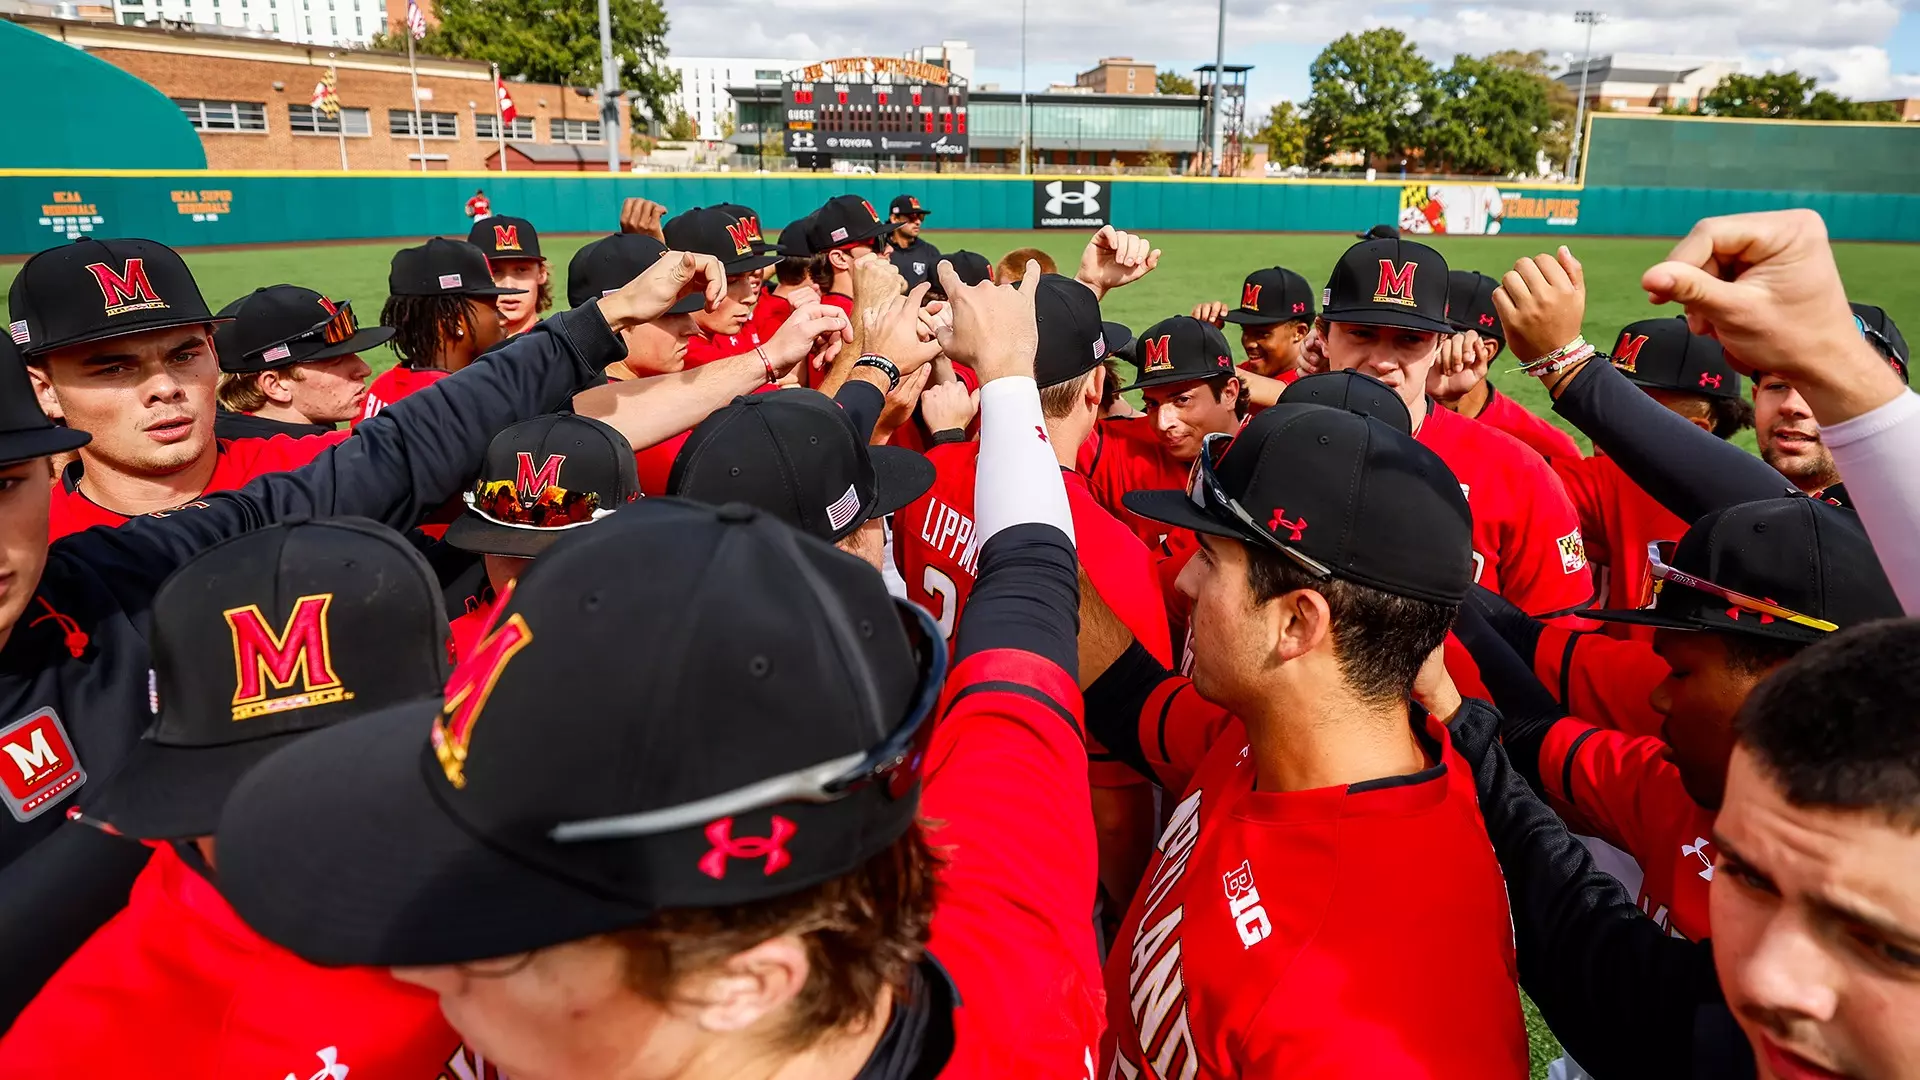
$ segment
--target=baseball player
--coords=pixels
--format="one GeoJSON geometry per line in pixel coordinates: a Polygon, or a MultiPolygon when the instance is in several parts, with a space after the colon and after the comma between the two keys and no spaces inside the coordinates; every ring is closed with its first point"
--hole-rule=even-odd
{"type": "Polygon", "coordinates": [[[1090,597],[1083,599],[1082,656],[1089,734],[1179,795],[1107,966],[1110,1075],[1200,1076],[1396,1075],[1523,1078],[1528,1071],[1504,887],[1478,818],[1472,772],[1450,745],[1446,714],[1414,714],[1407,703],[1423,660],[1439,647],[1472,580],[1472,521],[1457,482],[1436,454],[1381,420],[1329,406],[1280,403],[1257,414],[1236,437],[1218,433],[1205,440],[1188,486],[1127,496],[1134,511],[1198,533],[1201,546],[1178,582],[1193,604],[1193,679],[1171,675],[1090,597]]]}
{"type": "MultiPolygon", "coordinates": [[[[1841,479],[1831,454],[1820,440],[1819,426],[1804,397],[1782,376],[1759,370],[1753,372],[1754,423],[1761,457],[1802,491],[1821,497],[1841,479]]],[[[1903,335],[1882,308],[1857,303],[1852,306],[1856,328],[1905,380],[1909,378],[1909,359],[1903,335]]]]}
{"type": "Polygon", "coordinates": [[[357,418],[363,406],[370,369],[359,354],[392,338],[391,327],[359,328],[350,301],[333,301],[318,292],[291,285],[261,288],[229,304],[217,317],[233,320],[215,328],[214,339],[221,370],[217,396],[222,407],[215,417],[214,430],[217,439],[320,436],[336,431],[339,423],[357,418]]]}
{"type": "Polygon", "coordinates": [[[519,290],[495,286],[486,257],[470,243],[434,237],[421,246],[396,251],[389,270],[389,296],[381,313],[381,324],[395,328],[389,345],[402,361],[372,383],[355,426],[389,405],[464,367],[507,337],[496,299],[519,290]]]}
{"type": "Polygon", "coordinates": [[[752,350],[763,344],[752,326],[754,310],[761,296],[761,271],[779,261],[780,257],[759,239],[756,219],[739,219],[720,210],[695,207],[669,221],[665,226],[666,246],[711,255],[723,262],[729,276],[728,301],[715,311],[693,313],[699,333],[688,342],[686,363],[691,367],[752,350]]]}
{"type": "MultiPolygon", "coordinates": [[[[1474,271],[1453,270],[1448,273],[1448,321],[1455,332],[1443,342],[1440,359],[1428,373],[1427,393],[1436,403],[1456,413],[1503,431],[1529,446],[1557,470],[1563,464],[1582,460],[1578,444],[1564,431],[1532,413],[1510,397],[1499,393],[1488,376],[1489,365],[1505,350],[1504,333],[1490,297],[1500,282],[1474,271]]],[[[1583,539],[1592,534],[1583,530],[1583,539]]]]}
{"type": "Polygon", "coordinates": [[[595,1075],[615,1061],[755,1061],[761,1070],[880,1078],[1086,1075],[1101,1024],[1089,911],[1094,876],[1074,673],[1076,595],[1070,514],[1054,458],[1032,432],[1042,419],[1032,380],[1033,301],[1015,289],[949,287],[958,311],[947,351],[983,375],[981,482],[982,570],[951,666],[932,620],[890,597],[870,567],[754,508],[647,499],[555,549],[502,600],[487,638],[453,675],[448,696],[322,732],[255,771],[230,800],[219,831],[223,888],[255,929],[313,960],[398,966],[399,977],[437,992],[456,1028],[518,1080],[595,1075]],[[647,574],[605,575],[609,559],[649,567],[647,574]],[[365,813],[315,813],[344,800],[365,813]],[[966,856],[934,861],[934,846],[966,856]]]}
{"type": "Polygon", "coordinates": [[[1560,482],[1539,454],[1505,433],[1432,405],[1426,393],[1429,375],[1445,339],[1455,332],[1446,319],[1449,280],[1446,262],[1434,249],[1402,239],[1376,239],[1358,242],[1343,255],[1328,282],[1319,329],[1332,370],[1357,369],[1397,389],[1412,416],[1415,437],[1439,454],[1456,476],[1473,510],[1475,581],[1510,598],[1527,612],[1547,618],[1587,606],[1594,593],[1577,516],[1560,482]]]}
{"type": "Polygon", "coordinates": [[[214,833],[225,797],[247,768],[309,732],[440,691],[449,670],[438,584],[421,556],[400,535],[365,519],[337,518],[261,528],[211,546],[181,567],[152,598],[154,715],[122,766],[78,795],[89,820],[152,853],[121,910],[61,967],[0,1041],[0,1075],[134,1075],[157,1066],[182,1076],[310,1075],[319,1050],[374,1075],[443,1075],[471,1056],[440,1014],[434,997],[371,968],[323,968],[305,963],[254,933],[233,911],[219,891],[214,833]]]}
{"type": "Polygon", "coordinates": [[[810,252],[809,277],[825,302],[842,308],[851,319],[854,305],[853,270],[856,263],[872,255],[887,256],[889,224],[881,219],[870,203],[856,195],[841,195],[830,199],[810,216],[805,234],[806,247],[810,252]]]}
{"type": "MultiPolygon", "coordinates": [[[[485,449],[486,433],[562,405],[619,355],[618,329],[657,316],[690,289],[719,302],[721,268],[711,259],[679,253],[613,296],[556,317],[387,419],[376,419],[302,469],[264,474],[236,491],[208,494],[195,509],[51,539],[43,485],[51,478],[49,456],[84,446],[87,433],[48,424],[19,366],[0,368],[0,551],[5,559],[0,618],[0,753],[32,767],[2,777],[7,815],[0,818],[0,971],[0,1015],[10,1016],[71,951],[119,907],[145,855],[84,827],[59,825],[92,776],[107,776],[124,761],[150,712],[148,614],[156,589],[178,565],[222,539],[292,516],[364,516],[404,529],[462,488],[485,449]]],[[[673,410],[616,385],[582,394],[575,407],[615,416],[673,410]]],[[[91,339],[117,317],[95,309],[91,330],[76,318],[60,323],[16,303],[36,339],[51,326],[91,339]]],[[[187,294],[175,291],[176,316],[186,314],[187,294]]]]}
{"type": "Polygon", "coordinates": [[[86,240],[46,250],[28,260],[10,287],[13,340],[26,363],[40,407],[71,430],[91,436],[51,485],[50,535],[55,539],[97,525],[118,525],[137,515],[165,513],[197,503],[206,493],[236,488],[262,473],[301,466],[344,437],[343,433],[308,439],[216,438],[218,368],[212,316],[183,260],[169,248],[148,240],[86,240]]]}
{"type": "Polygon", "coordinates": [[[940,251],[922,236],[924,221],[931,213],[914,195],[902,194],[891,201],[889,213],[891,260],[910,288],[935,279],[935,269],[942,257],[940,251]]]}
{"type": "Polygon", "coordinates": [[[1230,322],[1241,326],[1241,342],[1246,359],[1240,366],[1245,370],[1289,384],[1300,375],[1301,348],[1312,329],[1315,316],[1313,294],[1304,277],[1293,271],[1279,266],[1253,271],[1245,280],[1239,306],[1231,309],[1221,302],[1208,300],[1195,306],[1192,317],[1219,327],[1230,322]]]}
{"type": "Polygon", "coordinates": [[[538,231],[528,219],[497,214],[473,224],[466,241],[479,249],[485,257],[494,285],[504,290],[496,299],[505,337],[526,333],[553,304],[548,263],[541,253],[538,231]]]}

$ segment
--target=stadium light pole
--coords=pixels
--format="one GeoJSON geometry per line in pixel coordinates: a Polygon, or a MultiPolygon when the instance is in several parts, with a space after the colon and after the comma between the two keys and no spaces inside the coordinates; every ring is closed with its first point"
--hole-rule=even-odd
{"type": "Polygon", "coordinates": [[[601,114],[604,138],[608,149],[607,169],[611,173],[619,173],[619,98],[616,91],[617,81],[614,65],[609,0],[597,0],[602,71],[601,76],[601,114]]]}
{"type": "Polygon", "coordinates": [[[1222,150],[1222,135],[1219,110],[1224,69],[1224,45],[1226,14],[1226,0],[1219,0],[1216,47],[1216,57],[1209,111],[1211,176],[1216,178],[1221,175],[1220,159],[1222,150]]]}
{"type": "Polygon", "coordinates": [[[1021,111],[1020,166],[1021,175],[1029,175],[1029,147],[1031,131],[1030,108],[1028,100],[1026,67],[1027,59],[1027,1],[1022,0],[1021,13],[1020,58],[1021,111]]]}
{"type": "Polygon", "coordinates": [[[1606,17],[1602,13],[1591,10],[1580,10],[1575,13],[1575,22],[1587,26],[1585,51],[1583,55],[1581,85],[1576,111],[1576,125],[1572,136],[1568,171],[1569,179],[1579,180],[1580,150],[1587,97],[1587,88],[1592,56],[1591,47],[1594,27],[1606,17]]]}

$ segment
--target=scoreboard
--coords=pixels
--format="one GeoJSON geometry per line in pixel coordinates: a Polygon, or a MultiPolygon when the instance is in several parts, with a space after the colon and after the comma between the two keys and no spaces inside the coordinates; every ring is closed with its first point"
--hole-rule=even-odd
{"type": "Polygon", "coordinates": [[[825,61],[790,73],[782,87],[787,152],[793,156],[866,157],[909,155],[963,159],[967,152],[967,90],[964,82],[940,66],[883,57],[861,57],[825,61]]]}

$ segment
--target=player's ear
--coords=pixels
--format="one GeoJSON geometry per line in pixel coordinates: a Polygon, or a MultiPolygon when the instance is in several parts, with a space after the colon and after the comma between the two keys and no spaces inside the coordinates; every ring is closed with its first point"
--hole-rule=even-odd
{"type": "Polygon", "coordinates": [[[46,416],[55,421],[65,420],[57,395],[53,388],[46,368],[42,366],[28,365],[26,368],[37,400],[46,416]]]}
{"type": "Polygon", "coordinates": [[[1325,597],[1315,589],[1300,589],[1284,594],[1268,607],[1272,610],[1268,617],[1276,620],[1274,654],[1277,661],[1284,662],[1309,654],[1331,640],[1331,613],[1325,597]]]}
{"type": "Polygon", "coordinates": [[[1082,396],[1082,403],[1091,407],[1097,414],[1104,399],[1108,371],[1103,363],[1095,367],[1085,385],[1082,396]]]}

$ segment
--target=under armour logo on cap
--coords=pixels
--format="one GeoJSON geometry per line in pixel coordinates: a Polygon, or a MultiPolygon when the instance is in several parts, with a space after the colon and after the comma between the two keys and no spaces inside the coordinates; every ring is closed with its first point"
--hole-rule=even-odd
{"type": "Polygon", "coordinates": [[[705,835],[712,847],[697,863],[701,872],[719,881],[725,878],[730,859],[766,859],[762,875],[771,876],[791,863],[791,856],[784,846],[797,832],[797,826],[790,820],[778,815],[772,815],[769,837],[736,837],[732,835],[734,820],[731,816],[712,822],[705,828],[705,835]]]}

